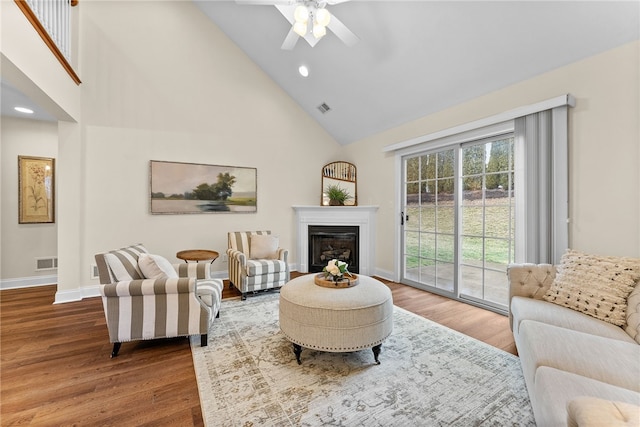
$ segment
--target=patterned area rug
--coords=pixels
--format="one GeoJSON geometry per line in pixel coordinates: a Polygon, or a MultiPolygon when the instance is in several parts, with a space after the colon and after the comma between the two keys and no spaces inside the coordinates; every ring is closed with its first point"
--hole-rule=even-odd
{"type": "Polygon", "coordinates": [[[291,344],[279,331],[278,314],[279,294],[267,294],[249,298],[245,301],[235,300],[223,301],[221,315],[211,328],[208,347],[200,347],[199,337],[192,338],[191,345],[204,420],[207,426],[516,426],[535,425],[519,361],[517,357],[396,307],[394,311],[394,331],[383,343],[379,366],[375,364],[372,351],[365,350],[349,353],[331,353],[302,349],[302,365],[297,365],[291,344]]]}

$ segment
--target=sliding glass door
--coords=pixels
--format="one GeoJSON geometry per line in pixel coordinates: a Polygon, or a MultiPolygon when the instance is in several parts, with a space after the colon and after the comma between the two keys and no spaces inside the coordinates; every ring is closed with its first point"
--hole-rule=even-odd
{"type": "Polygon", "coordinates": [[[403,282],[458,299],[465,299],[499,310],[506,310],[508,296],[506,272],[507,265],[514,260],[515,237],[513,136],[509,134],[485,140],[475,141],[431,152],[425,152],[403,158],[403,195],[402,240],[403,282]]]}
{"type": "Polygon", "coordinates": [[[456,216],[454,196],[455,192],[455,150],[447,150],[439,152],[416,156],[406,160],[406,191],[404,215],[404,243],[405,275],[407,279],[449,292],[453,292],[455,283],[455,228],[456,216]]]}

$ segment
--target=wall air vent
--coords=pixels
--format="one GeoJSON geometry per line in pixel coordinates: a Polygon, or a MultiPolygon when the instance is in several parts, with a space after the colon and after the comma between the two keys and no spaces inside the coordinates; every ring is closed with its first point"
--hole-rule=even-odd
{"type": "Polygon", "coordinates": [[[51,270],[56,270],[58,266],[58,261],[57,257],[43,257],[41,258],[35,258],[36,267],[36,271],[51,270]]]}
{"type": "Polygon", "coordinates": [[[93,279],[98,279],[99,277],[99,273],[98,268],[96,264],[91,264],[90,274],[90,278],[93,279]]]}
{"type": "Polygon", "coordinates": [[[319,111],[323,114],[324,114],[331,110],[331,108],[325,103],[323,103],[317,107],[319,111]]]}

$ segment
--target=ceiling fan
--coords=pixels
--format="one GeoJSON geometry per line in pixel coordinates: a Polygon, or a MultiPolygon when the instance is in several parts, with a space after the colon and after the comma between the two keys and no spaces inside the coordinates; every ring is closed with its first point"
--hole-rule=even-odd
{"type": "Polygon", "coordinates": [[[313,47],[325,35],[327,28],[348,46],[354,46],[360,39],[350,30],[334,15],[327,10],[326,6],[342,3],[350,0],[235,0],[239,4],[262,5],[274,5],[292,26],[281,47],[284,50],[292,50],[301,36],[313,47]]]}

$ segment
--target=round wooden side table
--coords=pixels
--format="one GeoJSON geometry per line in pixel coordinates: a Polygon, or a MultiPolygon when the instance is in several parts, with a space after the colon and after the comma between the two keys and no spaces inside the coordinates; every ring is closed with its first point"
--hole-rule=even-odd
{"type": "Polygon", "coordinates": [[[219,257],[219,252],[211,250],[195,249],[190,250],[185,250],[177,252],[176,257],[185,261],[186,262],[193,261],[197,262],[201,261],[214,260],[219,257]]]}

